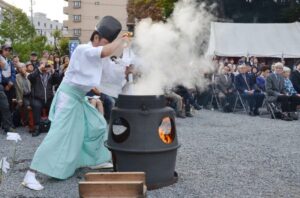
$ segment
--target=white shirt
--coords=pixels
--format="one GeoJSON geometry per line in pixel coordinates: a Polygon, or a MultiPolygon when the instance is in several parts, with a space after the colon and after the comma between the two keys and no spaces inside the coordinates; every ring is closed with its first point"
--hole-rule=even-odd
{"type": "Polygon", "coordinates": [[[99,89],[101,92],[107,95],[117,98],[120,93],[122,92],[122,88],[126,81],[125,78],[125,69],[126,69],[125,65],[121,64],[122,63],[117,64],[109,59],[102,59],[103,70],[101,82],[99,89]]]}
{"type": "Polygon", "coordinates": [[[103,59],[101,57],[101,53],[103,48],[102,46],[98,47],[93,47],[91,43],[83,44],[78,46],[73,53],[67,70],[64,77],[63,82],[69,84],[74,85],[87,92],[91,90],[91,89],[100,85],[102,74],[103,65],[102,63],[103,59]]]}

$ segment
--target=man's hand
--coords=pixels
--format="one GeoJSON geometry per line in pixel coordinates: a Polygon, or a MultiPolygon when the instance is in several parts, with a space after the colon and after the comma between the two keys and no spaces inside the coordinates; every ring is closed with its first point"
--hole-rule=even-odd
{"type": "Polygon", "coordinates": [[[97,88],[93,88],[92,91],[94,94],[100,96],[101,94],[101,93],[97,88]]]}

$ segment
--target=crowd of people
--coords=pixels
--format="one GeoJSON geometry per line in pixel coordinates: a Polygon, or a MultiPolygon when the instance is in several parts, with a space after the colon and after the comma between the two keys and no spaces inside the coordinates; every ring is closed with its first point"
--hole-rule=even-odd
{"type": "Polygon", "coordinates": [[[221,109],[225,112],[233,112],[239,104],[243,108],[252,116],[257,116],[261,114],[260,109],[265,104],[274,105],[280,109],[280,115],[277,117],[287,121],[298,120],[297,108],[300,104],[300,61],[291,67],[285,66],[285,61],[274,62],[269,66],[262,62],[260,63],[256,57],[251,57],[248,62],[245,56],[236,61],[232,58],[220,58],[214,60],[216,71],[213,73],[207,75],[207,79],[210,80],[210,85],[207,90],[198,91],[197,89],[193,89],[188,92],[187,88],[174,89],[175,93],[167,94],[167,97],[171,98],[176,107],[175,109],[178,117],[190,116],[189,110],[192,105],[197,109],[201,108],[201,107],[221,109]],[[182,109],[177,107],[183,105],[185,108],[186,115],[181,113],[182,109]],[[181,91],[185,89],[186,92],[181,91]]]}
{"type": "Polygon", "coordinates": [[[38,57],[38,52],[33,52],[28,55],[28,61],[24,63],[20,62],[18,55],[12,55],[12,46],[5,44],[1,46],[0,61],[0,70],[1,74],[0,93],[1,97],[0,99],[1,121],[2,127],[5,132],[11,131],[15,131],[15,127],[22,126],[28,126],[32,136],[38,136],[41,131],[40,127],[43,119],[47,120],[47,113],[49,110],[55,91],[62,80],[69,63],[69,57],[67,56],[60,57],[56,54],[52,54],[47,51],[43,51],[40,60],[38,57]]]}
{"type": "MultiPolygon", "coordinates": [[[[174,109],[178,118],[193,117],[192,109],[197,110],[214,107],[214,108],[221,109],[225,112],[232,112],[236,109],[237,102],[242,103],[248,106],[248,113],[252,116],[260,115],[260,108],[266,103],[273,103],[280,106],[282,111],[281,119],[289,121],[298,119],[297,110],[297,106],[300,105],[300,62],[297,62],[293,68],[286,67],[284,62],[277,62],[269,66],[264,63],[259,63],[257,58],[251,57],[249,61],[244,57],[235,62],[233,58],[223,58],[214,60],[216,67],[216,71],[206,76],[210,83],[207,90],[190,89],[182,85],[178,85],[171,89],[165,89],[165,95],[167,104],[174,109]]],[[[12,47],[6,44],[1,47],[0,64],[1,79],[0,90],[0,96],[1,124],[5,132],[14,131],[14,128],[20,126],[28,126],[28,129],[32,136],[37,136],[42,132],[41,126],[47,117],[55,92],[58,88],[63,79],[69,64],[69,56],[64,56],[60,57],[47,51],[43,51],[40,59],[37,52],[32,52],[29,56],[28,62],[24,63],[20,62],[18,55],[11,55],[12,47]]],[[[104,72],[113,73],[116,77],[103,73],[102,86],[93,89],[87,93],[90,103],[102,113],[107,121],[109,121],[111,111],[117,100],[118,95],[122,92],[122,88],[129,80],[129,75],[133,73],[133,67],[128,63],[127,67],[119,67],[120,62],[125,61],[113,56],[110,60],[109,67],[104,72]]]]}

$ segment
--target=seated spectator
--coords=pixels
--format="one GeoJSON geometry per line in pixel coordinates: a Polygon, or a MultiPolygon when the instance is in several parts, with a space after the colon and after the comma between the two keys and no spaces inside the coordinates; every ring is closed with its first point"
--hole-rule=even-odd
{"type": "Polygon", "coordinates": [[[285,80],[282,74],[283,74],[283,64],[279,62],[274,65],[274,73],[271,74],[267,77],[266,82],[266,86],[267,100],[270,102],[277,102],[281,104],[282,114],[282,119],[287,121],[291,121],[297,117],[291,112],[296,112],[296,104],[297,100],[295,96],[289,96],[289,95],[285,87],[285,80]]]}
{"type": "Polygon", "coordinates": [[[33,112],[34,117],[35,129],[36,131],[31,135],[34,136],[38,136],[40,133],[39,127],[41,116],[42,110],[44,107],[48,111],[51,105],[52,100],[54,95],[52,87],[56,84],[57,84],[59,80],[59,73],[54,71],[53,65],[48,65],[46,60],[42,60],[38,69],[37,69],[32,73],[28,75],[28,78],[31,83],[32,87],[32,99],[31,104],[33,112]]]}
{"type": "Polygon", "coordinates": [[[290,78],[295,90],[296,90],[297,93],[300,93],[300,62],[299,60],[296,64],[296,70],[292,72],[291,76],[290,78]]]}
{"type": "Polygon", "coordinates": [[[183,100],[181,96],[177,94],[173,91],[170,89],[165,89],[165,97],[169,100],[170,100],[172,104],[169,105],[174,108],[176,113],[176,116],[179,118],[184,118],[186,117],[184,113],[183,106],[183,100]]]}
{"type": "Polygon", "coordinates": [[[224,66],[222,70],[220,75],[216,78],[216,86],[218,91],[218,96],[220,99],[224,112],[232,112],[235,98],[233,80],[232,74],[230,72],[230,67],[228,66],[224,66]]]}
{"type": "Polygon", "coordinates": [[[187,88],[181,85],[180,85],[176,87],[175,93],[181,96],[183,99],[185,107],[185,111],[186,117],[193,117],[193,115],[191,113],[191,106],[193,106],[196,110],[200,110],[201,108],[195,101],[192,95],[187,88]]]}
{"type": "Polygon", "coordinates": [[[298,120],[297,109],[297,105],[300,105],[300,96],[294,88],[292,83],[290,79],[291,69],[287,67],[284,67],[283,71],[284,81],[285,93],[286,91],[287,95],[291,97],[290,100],[290,109],[292,112],[290,113],[292,118],[295,120],[298,120]]]}
{"type": "Polygon", "coordinates": [[[235,80],[235,84],[236,88],[241,95],[243,99],[247,100],[248,104],[249,104],[250,110],[249,114],[253,116],[259,115],[259,108],[262,106],[263,102],[265,96],[258,90],[257,89],[254,81],[249,73],[247,73],[248,69],[246,65],[244,64],[243,64],[239,66],[239,70],[240,74],[236,76],[235,80]]]}
{"type": "Polygon", "coordinates": [[[101,100],[100,99],[101,92],[96,88],[94,88],[87,94],[90,104],[96,108],[99,112],[100,113],[103,115],[104,115],[104,108],[101,100]]]}
{"type": "Polygon", "coordinates": [[[256,83],[257,87],[260,91],[264,93],[266,92],[265,89],[265,82],[267,77],[269,76],[270,72],[270,68],[266,66],[264,66],[261,68],[261,72],[260,77],[259,75],[256,79],[256,83]]]}
{"type": "Polygon", "coordinates": [[[2,69],[2,84],[10,106],[11,111],[13,107],[12,103],[15,96],[15,89],[14,85],[16,81],[16,72],[15,68],[9,57],[12,50],[12,47],[9,45],[6,44],[1,47],[2,51],[1,58],[5,63],[6,65],[4,69],[2,69]]]}
{"type": "Polygon", "coordinates": [[[28,73],[27,73],[25,64],[23,63],[19,63],[17,69],[18,67],[18,73],[16,76],[16,97],[20,111],[21,116],[21,120],[24,126],[28,121],[29,128],[29,132],[34,132],[34,125],[33,114],[30,103],[31,97],[31,84],[29,80],[27,78],[28,73]]]}

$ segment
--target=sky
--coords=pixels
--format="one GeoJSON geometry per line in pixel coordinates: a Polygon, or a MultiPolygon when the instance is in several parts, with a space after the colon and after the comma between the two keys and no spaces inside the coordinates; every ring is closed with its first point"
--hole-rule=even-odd
{"type": "MultiPolygon", "coordinates": [[[[63,0],[33,0],[33,12],[41,12],[46,14],[47,16],[47,18],[49,18],[52,20],[57,20],[61,22],[62,22],[67,19],[67,15],[64,15],[63,12],[63,7],[67,5],[67,2],[63,0]]],[[[6,2],[13,5],[18,8],[22,9],[26,14],[30,16],[30,0],[3,0],[6,2]]]]}

